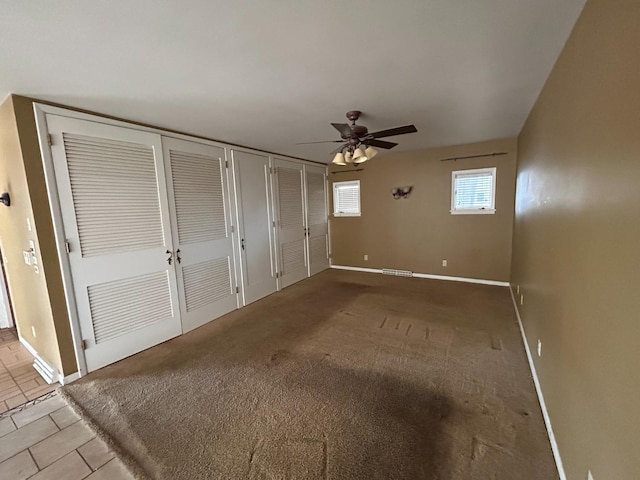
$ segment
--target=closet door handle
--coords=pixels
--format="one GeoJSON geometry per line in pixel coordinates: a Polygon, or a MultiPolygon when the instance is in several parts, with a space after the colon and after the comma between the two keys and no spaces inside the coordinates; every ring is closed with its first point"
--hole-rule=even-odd
{"type": "Polygon", "coordinates": [[[245,248],[245,240],[243,237],[241,240],[241,248],[244,252],[245,248]]]}
{"type": "Polygon", "coordinates": [[[172,264],[173,256],[172,252],[169,250],[165,251],[167,252],[165,253],[169,255],[169,257],[167,259],[168,264],[170,265],[172,264]]]}

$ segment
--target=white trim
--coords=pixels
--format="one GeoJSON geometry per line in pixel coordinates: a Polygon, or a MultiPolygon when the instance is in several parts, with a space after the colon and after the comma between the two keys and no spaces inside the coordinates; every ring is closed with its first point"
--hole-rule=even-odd
{"type": "Polygon", "coordinates": [[[508,285],[514,307],[527,357],[534,382],[542,413],[549,438],[553,454],[556,464],[560,480],[567,480],[557,442],[553,430],[551,422],[535,366],[521,318],[513,291],[512,285],[508,285]]]}
{"type": "Polygon", "coordinates": [[[484,168],[457,170],[452,171],[451,196],[451,206],[450,213],[453,215],[480,214],[495,214],[496,210],[497,172],[497,167],[488,167],[484,168]],[[457,176],[470,176],[484,173],[490,173],[492,177],[492,191],[491,204],[490,208],[462,208],[456,209],[455,204],[455,185],[457,176]]]}
{"type": "Polygon", "coordinates": [[[174,138],[216,146],[222,148],[232,149],[267,156],[276,156],[306,164],[326,166],[326,164],[298,158],[250,148],[194,136],[172,132],[153,127],[133,123],[123,120],[118,120],[105,117],[97,113],[93,114],[81,112],[60,107],[34,102],[33,106],[36,113],[40,111],[45,113],[110,125],[118,126],[126,128],[158,134],[162,136],[174,138]]]}
{"type": "Polygon", "coordinates": [[[65,385],[73,382],[79,379],[81,377],[80,376],[79,372],[76,372],[72,374],[64,377],[61,376],[59,379],[59,383],[62,385],[65,385]]]}
{"type": "MultiPolygon", "coordinates": [[[[509,282],[498,281],[461,277],[447,276],[428,274],[417,273],[413,272],[412,277],[449,281],[455,281],[469,283],[509,287],[509,282]]],[[[348,270],[372,273],[383,273],[383,269],[377,269],[358,267],[335,265],[331,265],[331,268],[335,269],[348,270]]]]}
{"type": "Polygon", "coordinates": [[[450,210],[451,215],[463,215],[484,214],[495,214],[497,210],[493,209],[460,209],[456,210],[450,210]]]}
{"type": "Polygon", "coordinates": [[[345,266],[337,265],[331,265],[332,270],[333,269],[346,270],[363,272],[372,273],[377,273],[382,274],[382,269],[377,269],[358,267],[345,266]]]}
{"type": "Polygon", "coordinates": [[[34,358],[33,368],[34,368],[48,384],[52,384],[59,380],[62,376],[55,369],[55,368],[49,365],[25,339],[19,336],[19,340],[21,344],[25,347],[34,358]]]}
{"type": "Polygon", "coordinates": [[[34,104],[34,112],[43,165],[48,198],[51,212],[57,251],[60,265],[67,309],[78,371],[81,377],[87,373],[86,359],[82,345],[82,336],[76,304],[69,260],[66,248],[66,235],[64,230],[61,205],[60,204],[52,154],[48,141],[48,130],[46,118],[46,110],[39,104],[34,104]]]}
{"type": "Polygon", "coordinates": [[[447,276],[417,273],[413,273],[414,277],[448,281],[453,281],[469,283],[509,287],[509,282],[491,280],[462,277],[447,276]]]}

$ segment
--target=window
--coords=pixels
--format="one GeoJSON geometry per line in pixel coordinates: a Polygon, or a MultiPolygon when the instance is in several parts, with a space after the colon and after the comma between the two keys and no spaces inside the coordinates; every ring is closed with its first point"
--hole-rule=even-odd
{"type": "Polygon", "coordinates": [[[359,179],[354,181],[334,182],[333,185],[333,194],[334,216],[360,216],[360,183],[359,179]]]}
{"type": "Polygon", "coordinates": [[[452,172],[452,195],[451,214],[491,214],[495,213],[495,190],[496,168],[489,168],[455,171],[452,172]]]}

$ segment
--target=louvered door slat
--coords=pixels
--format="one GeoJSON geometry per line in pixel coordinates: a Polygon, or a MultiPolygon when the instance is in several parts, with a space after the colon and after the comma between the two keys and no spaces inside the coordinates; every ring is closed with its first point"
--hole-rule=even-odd
{"type": "Polygon", "coordinates": [[[185,288],[186,304],[187,311],[193,311],[206,305],[233,294],[230,273],[230,258],[226,257],[191,265],[183,269],[183,276],[185,288]]]}
{"type": "Polygon", "coordinates": [[[142,328],[172,315],[168,278],[166,272],[159,272],[154,274],[96,285],[91,285],[88,289],[89,301],[96,344],[101,343],[126,334],[134,330],[142,328]]]}
{"type": "Polygon", "coordinates": [[[171,169],[179,240],[181,245],[209,240],[214,240],[227,237],[221,159],[200,155],[170,150],[171,169]]]}
{"type": "Polygon", "coordinates": [[[278,189],[280,228],[296,228],[294,227],[304,228],[304,223],[302,197],[302,182],[301,170],[288,168],[278,167],[277,171],[278,177],[278,189]]]}
{"type": "Polygon", "coordinates": [[[84,257],[135,250],[164,245],[154,152],[151,146],[68,133],[64,133],[63,138],[81,251],[84,257]],[[116,151],[120,160],[112,158],[116,151]]]}
{"type": "Polygon", "coordinates": [[[303,279],[307,276],[307,258],[305,250],[306,228],[304,206],[303,173],[303,165],[289,161],[277,159],[275,160],[277,181],[279,226],[278,233],[278,251],[282,274],[280,278],[281,287],[285,287],[303,279]]]}
{"type": "Polygon", "coordinates": [[[307,203],[308,207],[308,225],[320,224],[326,221],[325,180],[324,174],[308,172],[306,177],[307,179],[307,191],[308,199],[307,203]]]}

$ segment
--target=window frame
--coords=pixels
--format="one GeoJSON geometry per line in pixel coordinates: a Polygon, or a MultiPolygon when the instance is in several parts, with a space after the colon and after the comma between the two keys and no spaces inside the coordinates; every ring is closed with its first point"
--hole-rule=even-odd
{"type": "Polygon", "coordinates": [[[497,167],[486,167],[484,168],[458,170],[452,171],[451,194],[451,205],[450,214],[455,215],[493,214],[496,214],[496,191],[497,167]],[[492,179],[491,206],[490,208],[456,208],[455,205],[456,195],[455,190],[456,180],[457,176],[462,174],[466,176],[476,174],[484,174],[487,173],[491,173],[492,179]]]}
{"type": "Polygon", "coordinates": [[[333,205],[333,217],[360,217],[362,213],[361,202],[361,187],[360,180],[349,180],[347,181],[343,181],[333,182],[333,195],[332,199],[333,205]],[[337,196],[336,193],[340,186],[346,184],[353,184],[357,185],[358,193],[358,213],[340,212],[336,212],[336,200],[337,196]]]}

